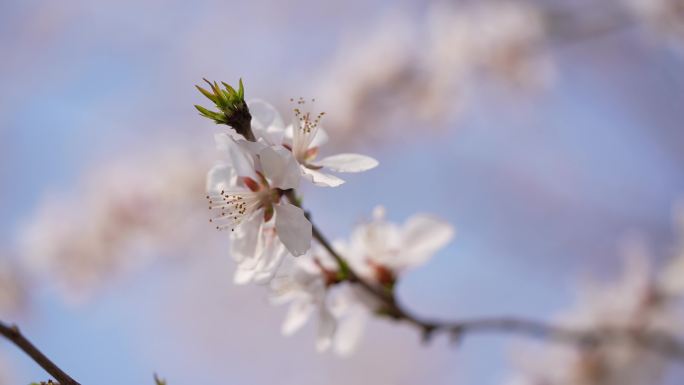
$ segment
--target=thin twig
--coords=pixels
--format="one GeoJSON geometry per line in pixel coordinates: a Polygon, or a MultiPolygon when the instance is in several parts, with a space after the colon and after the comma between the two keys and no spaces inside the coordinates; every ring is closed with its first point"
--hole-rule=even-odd
{"type": "MultiPolygon", "coordinates": [[[[305,213],[312,225],[312,235],[328,252],[337,263],[340,269],[346,271],[346,280],[359,285],[376,298],[383,305],[382,314],[398,321],[403,321],[413,325],[422,331],[424,340],[428,340],[437,332],[445,332],[458,339],[462,338],[466,333],[487,332],[500,332],[513,333],[565,343],[569,343],[581,347],[585,347],[608,343],[623,343],[648,349],[680,362],[684,362],[684,343],[669,334],[656,332],[639,332],[610,328],[604,328],[593,330],[577,330],[549,324],[538,321],[522,319],[511,317],[487,318],[465,321],[445,322],[428,320],[415,316],[401,305],[397,300],[393,292],[367,281],[356,272],[336,250],[311,219],[310,214],[305,213]]],[[[284,195],[292,205],[302,208],[294,189],[284,191],[284,195]]],[[[250,141],[255,141],[250,127],[246,132],[245,138],[250,141]]]]}
{"type": "Polygon", "coordinates": [[[58,381],[60,385],[80,385],[80,384],[63,371],[37,348],[26,338],[21,333],[17,326],[9,326],[1,321],[0,322],[0,334],[26,353],[30,358],[44,369],[48,373],[58,381]]]}
{"type": "MultiPolygon", "coordinates": [[[[581,330],[553,325],[538,321],[510,317],[488,318],[448,322],[427,320],[414,315],[404,308],[396,299],[393,293],[362,279],[335,250],[329,242],[312,222],[314,238],[328,251],[341,267],[345,265],[350,281],[359,284],[382,303],[384,308],[382,313],[396,320],[406,322],[419,328],[423,332],[423,336],[427,341],[435,332],[445,332],[458,339],[469,333],[488,332],[501,332],[521,334],[533,337],[564,343],[568,343],[581,347],[589,347],[610,343],[631,345],[650,350],[677,361],[684,363],[684,343],[673,336],[660,332],[647,332],[613,328],[606,328],[581,330]]],[[[294,191],[286,195],[291,202],[296,203],[294,191]]]]}

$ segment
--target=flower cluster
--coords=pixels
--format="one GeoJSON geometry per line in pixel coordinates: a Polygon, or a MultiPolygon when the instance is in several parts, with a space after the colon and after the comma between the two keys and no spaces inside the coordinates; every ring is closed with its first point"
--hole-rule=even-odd
{"type": "MultiPolygon", "coordinates": [[[[249,141],[233,132],[216,134],[215,139],[218,148],[225,158],[210,170],[207,182],[209,209],[215,212],[211,220],[219,230],[231,230],[232,252],[239,263],[237,281],[246,281],[263,276],[270,276],[286,254],[301,256],[309,250],[312,237],[312,226],[297,202],[284,197],[298,187],[302,178],[321,186],[338,186],[345,182],[336,176],[322,171],[327,169],[340,172],[360,172],[376,167],[378,162],[369,157],[356,154],[341,154],[316,160],[319,148],[326,140],[327,135],[320,126],[321,114],[314,116],[295,107],[293,122],[286,127],[276,109],[262,101],[254,101],[248,104],[253,115],[251,128],[257,141],[249,141]]],[[[302,100],[298,100],[298,106],[306,103],[302,100]]]]}
{"type": "MultiPolygon", "coordinates": [[[[626,265],[622,274],[615,282],[601,284],[593,283],[586,285],[580,293],[577,305],[560,317],[559,323],[587,330],[599,330],[610,329],[627,331],[636,337],[650,333],[667,333],[673,336],[681,336],[682,315],[680,306],[684,293],[684,249],[680,250],[662,270],[654,271],[648,262],[650,258],[644,246],[630,241],[625,253],[626,265]]],[[[652,351],[641,349],[633,344],[617,343],[613,344],[599,344],[581,349],[560,346],[546,347],[539,353],[522,355],[525,361],[519,362],[522,371],[507,382],[512,385],[647,385],[661,383],[670,362],[667,358],[652,351]]]]}
{"type": "Polygon", "coordinates": [[[678,0],[623,0],[628,9],[639,22],[656,35],[661,37],[681,50],[682,44],[684,37],[684,1],[678,0]]]}
{"type": "Polygon", "coordinates": [[[360,172],[375,168],[379,162],[367,156],[348,153],[318,158],[319,150],[328,138],[320,123],[325,113],[313,114],[304,110],[307,102],[301,98],[291,100],[294,105],[291,122],[288,126],[274,107],[261,100],[247,102],[251,118],[250,134],[244,136],[235,130],[216,134],[215,140],[223,159],[210,170],[207,180],[207,197],[212,215],[210,220],[218,230],[228,230],[231,243],[231,253],[237,264],[234,280],[237,284],[256,283],[268,285],[273,304],[289,303],[289,310],[282,328],[283,334],[291,334],[303,326],[312,315],[318,315],[318,351],[331,349],[343,355],[353,350],[368,315],[384,311],[383,304],[368,288],[391,293],[399,275],[404,271],[425,262],[454,236],[450,225],[427,215],[416,215],[400,226],[385,220],[383,208],[375,209],[372,221],[358,226],[348,240],[328,243],[317,237],[320,245],[311,245],[316,231],[301,206],[295,190],[303,180],[317,186],[336,187],[345,181],[331,172],[360,172]],[[368,286],[357,285],[360,279],[368,286]]]}
{"type": "MultiPolygon", "coordinates": [[[[271,282],[272,298],[275,303],[290,302],[290,308],[282,330],[284,334],[292,333],[301,327],[312,314],[319,314],[318,350],[325,350],[331,347],[338,353],[344,355],[352,351],[361,336],[365,319],[371,314],[383,311],[383,302],[358,286],[344,281],[345,272],[327,252],[320,248],[314,248],[303,257],[289,260],[283,271],[271,282]]],[[[423,264],[436,252],[450,241],[454,233],[452,226],[431,216],[419,214],[410,218],[401,226],[384,219],[384,208],[378,207],[374,211],[372,220],[356,227],[348,240],[334,241],[335,252],[344,256],[350,268],[364,280],[381,289],[391,291],[401,273],[409,269],[423,264]]]]}
{"type": "Polygon", "coordinates": [[[351,35],[339,49],[332,64],[322,73],[314,92],[335,107],[336,113],[328,124],[332,130],[351,138],[376,134],[383,123],[426,121],[437,123],[457,117],[472,105],[473,85],[481,86],[484,80],[501,86],[533,90],[549,86],[553,82],[554,68],[548,47],[549,23],[544,10],[527,2],[437,2],[426,7],[425,16],[418,18],[396,10],[357,35],[351,35]]]}
{"type": "Polygon", "coordinates": [[[80,182],[73,196],[54,193],[48,194],[20,232],[16,251],[27,274],[57,286],[63,296],[71,303],[82,302],[114,279],[147,266],[161,255],[172,256],[183,255],[183,251],[195,244],[205,221],[202,196],[205,182],[202,170],[212,164],[198,152],[164,149],[150,149],[144,154],[128,154],[125,160],[119,159],[95,166],[80,182]],[[41,277],[51,277],[47,281],[41,277]]]}

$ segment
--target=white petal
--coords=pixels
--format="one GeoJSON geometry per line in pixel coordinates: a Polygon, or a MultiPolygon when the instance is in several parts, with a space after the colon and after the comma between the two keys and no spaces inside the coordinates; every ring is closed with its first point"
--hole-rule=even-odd
{"type": "Polygon", "coordinates": [[[312,303],[305,299],[300,299],[292,302],[290,306],[281,330],[282,334],[287,335],[291,335],[302,327],[309,319],[313,309],[312,303]]]}
{"type": "MultiPolygon", "coordinates": [[[[233,253],[233,255],[240,255],[239,265],[235,275],[235,284],[242,284],[253,282],[259,284],[265,284],[269,283],[276,273],[287,253],[287,251],[275,234],[273,227],[262,223],[258,231],[252,230],[248,233],[238,235],[236,244],[252,244],[240,253],[233,253]],[[255,234],[258,235],[255,243],[253,239],[255,234]]],[[[258,214],[263,218],[263,213],[258,214]]]]}
{"type": "Polygon", "coordinates": [[[345,181],[333,175],[328,174],[302,166],[301,165],[301,170],[305,178],[310,181],[314,184],[318,186],[329,187],[336,187],[346,182],[345,181]]]}
{"type": "Polygon", "coordinates": [[[237,285],[243,285],[251,282],[255,274],[255,270],[250,268],[244,267],[242,265],[238,265],[235,271],[234,276],[234,283],[237,285]]]}
{"type": "Polygon", "coordinates": [[[257,137],[265,139],[270,145],[281,144],[283,139],[285,126],[282,118],[278,111],[270,104],[260,99],[254,99],[247,102],[252,118],[252,130],[257,137]]]}
{"type": "MultiPolygon", "coordinates": [[[[298,141],[297,145],[301,145],[302,134],[300,130],[295,131],[294,127],[300,127],[299,119],[293,118],[292,122],[284,129],[284,135],[283,139],[285,143],[291,144],[294,148],[295,139],[294,137],[296,132],[299,136],[296,141],[298,141]]],[[[302,149],[304,150],[314,147],[318,147],[328,142],[329,136],[325,130],[321,127],[318,127],[315,136],[311,139],[310,143],[307,143],[307,148],[302,149]]]]}
{"type": "Polygon", "coordinates": [[[312,226],[308,219],[306,218],[302,209],[288,203],[284,202],[275,206],[276,215],[275,220],[276,231],[281,241],[292,255],[297,256],[305,254],[309,249],[311,245],[312,231],[312,226]]]}
{"type": "Polygon", "coordinates": [[[375,220],[371,222],[359,225],[353,230],[350,239],[351,258],[357,264],[364,264],[369,268],[371,267],[364,261],[369,258],[377,263],[384,264],[389,264],[396,260],[404,251],[403,233],[400,227],[395,223],[382,220],[375,220]]]}
{"type": "Polygon", "coordinates": [[[216,145],[216,148],[221,151],[226,151],[233,146],[233,143],[235,139],[226,133],[216,133],[214,136],[215,141],[216,145]]]}
{"type": "Polygon", "coordinates": [[[366,312],[362,309],[357,307],[344,317],[344,319],[338,322],[338,324],[334,339],[334,346],[335,352],[345,357],[354,351],[362,337],[366,322],[366,312]]]}
{"type": "Polygon", "coordinates": [[[336,321],[332,314],[322,305],[319,312],[319,319],[318,332],[316,344],[316,349],[320,352],[327,350],[331,346],[337,325],[336,326],[336,321]]]}
{"type": "Polygon", "coordinates": [[[385,207],[381,205],[378,205],[373,208],[372,215],[374,221],[384,221],[384,220],[386,216],[386,211],[385,207]]]}
{"type": "Polygon", "coordinates": [[[235,168],[238,176],[243,177],[256,177],[253,158],[250,152],[249,144],[243,140],[236,140],[224,133],[215,134],[215,139],[219,150],[223,151],[228,155],[229,161],[229,165],[235,168]]]}
{"type": "Polygon", "coordinates": [[[271,187],[275,187],[283,189],[297,188],[299,183],[300,173],[298,164],[290,152],[282,147],[278,146],[276,147],[268,147],[261,150],[259,155],[264,173],[271,183],[271,187]]]}
{"type": "Polygon", "coordinates": [[[412,217],[403,225],[403,242],[405,247],[401,263],[406,267],[410,267],[419,265],[425,262],[437,251],[443,247],[453,238],[455,231],[451,225],[443,221],[430,216],[418,214],[412,217]]]}
{"type": "Polygon", "coordinates": [[[206,188],[208,193],[220,193],[221,191],[226,190],[230,187],[235,185],[235,180],[236,176],[235,171],[232,167],[224,164],[220,164],[213,167],[209,172],[207,176],[207,184],[206,188]]]}
{"type": "Polygon", "coordinates": [[[278,239],[276,240],[264,250],[264,254],[261,258],[260,264],[253,278],[253,282],[257,284],[268,284],[274,277],[284,259],[288,254],[287,250],[278,239]]]}
{"type": "Polygon", "coordinates": [[[260,235],[262,231],[263,217],[263,211],[258,210],[236,227],[234,232],[231,232],[230,252],[233,258],[239,263],[252,259],[256,256],[260,235]]]}
{"type": "Polygon", "coordinates": [[[245,149],[247,154],[253,159],[258,155],[260,151],[267,147],[271,146],[267,141],[262,138],[258,138],[256,142],[247,141],[243,139],[238,141],[241,147],[245,149]]]}
{"type": "Polygon", "coordinates": [[[272,126],[275,128],[284,129],[285,126],[282,117],[272,104],[260,99],[253,99],[247,102],[252,118],[252,123],[262,127],[268,127],[272,126]]]}
{"type": "Polygon", "coordinates": [[[290,148],[294,148],[294,127],[298,127],[296,125],[296,121],[293,121],[293,122],[287,125],[284,130],[284,135],[282,140],[282,144],[286,144],[290,146],[290,148]]]}
{"type": "MultiPolygon", "coordinates": [[[[279,305],[293,301],[299,297],[298,292],[300,289],[293,278],[290,269],[286,266],[282,266],[280,270],[269,283],[270,294],[269,299],[270,303],[274,305],[279,305]],[[284,274],[282,270],[285,270],[284,274]]],[[[288,264],[289,259],[283,264],[288,264]]]]}
{"type": "Polygon", "coordinates": [[[298,158],[308,150],[309,141],[307,140],[307,136],[301,128],[301,124],[299,120],[294,116],[291,123],[286,129],[286,135],[292,133],[292,151],[296,158],[298,158]]]}
{"type": "Polygon", "coordinates": [[[334,171],[343,172],[362,172],[374,168],[379,164],[378,161],[370,157],[358,154],[346,153],[324,158],[316,162],[317,165],[329,168],[334,171]]]}
{"type": "Polygon", "coordinates": [[[666,292],[672,295],[680,295],[684,294],[684,255],[679,255],[667,263],[665,268],[661,274],[660,277],[661,286],[666,290],[666,292]]]}
{"type": "Polygon", "coordinates": [[[329,136],[325,130],[321,127],[318,127],[317,131],[314,137],[309,145],[309,149],[310,148],[318,147],[328,142],[329,138],[329,136]]]}

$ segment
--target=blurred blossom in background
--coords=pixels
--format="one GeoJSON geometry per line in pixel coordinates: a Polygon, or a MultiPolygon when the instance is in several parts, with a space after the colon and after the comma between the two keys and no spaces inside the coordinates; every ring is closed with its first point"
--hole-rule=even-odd
{"type": "MultiPolygon", "coordinates": [[[[637,322],[641,328],[662,327],[683,335],[680,298],[684,283],[684,258],[677,202],[684,193],[684,108],[684,3],[680,0],[542,1],[289,1],[33,1],[4,1],[0,6],[0,193],[0,319],[18,323],[32,340],[82,384],[149,384],[155,371],[171,383],[394,384],[675,384],[683,369],[633,349],[582,352],[500,335],[472,336],[456,347],[442,337],[425,346],[415,329],[372,318],[354,353],[345,358],[315,351],[316,324],[289,338],[280,334],[286,307],[272,307],[260,287],[233,285],[234,266],[225,233],[214,232],[206,209],[205,175],[217,156],[212,139],[218,127],[199,117],[192,105],[204,102],[193,86],[204,78],[246,83],[246,97],[268,100],[287,117],[291,98],[315,98],[335,151],[367,153],[380,161],[379,168],[344,178],[349,182],[336,189],[303,188],[304,204],[330,238],[346,238],[378,203],[386,207],[391,221],[402,223],[416,213],[434,213],[457,228],[457,237],[426,264],[407,273],[397,289],[400,300],[418,314],[443,319],[515,315],[579,326],[637,322]]],[[[0,340],[0,385],[25,384],[48,377],[14,347],[0,340]]]]}

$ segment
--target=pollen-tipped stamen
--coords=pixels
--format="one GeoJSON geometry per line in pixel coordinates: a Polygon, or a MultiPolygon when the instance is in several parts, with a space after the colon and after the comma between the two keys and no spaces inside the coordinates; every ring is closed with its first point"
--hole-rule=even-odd
{"type": "Polygon", "coordinates": [[[212,223],[216,223],[217,230],[223,230],[230,228],[232,232],[247,217],[261,206],[261,200],[258,195],[250,191],[240,192],[228,192],[222,191],[219,193],[215,193],[207,195],[210,210],[216,210],[218,213],[208,221],[212,223]]]}
{"type": "MultiPolygon", "coordinates": [[[[319,126],[321,120],[325,114],[325,112],[321,112],[313,118],[311,113],[304,111],[298,107],[294,107],[293,110],[298,125],[295,129],[293,141],[294,149],[293,153],[300,163],[307,163],[309,157],[307,153],[311,144],[317,133],[319,126]]],[[[295,104],[302,105],[306,104],[306,101],[300,97],[295,104]]],[[[294,102],[294,98],[290,100],[294,102]]]]}

